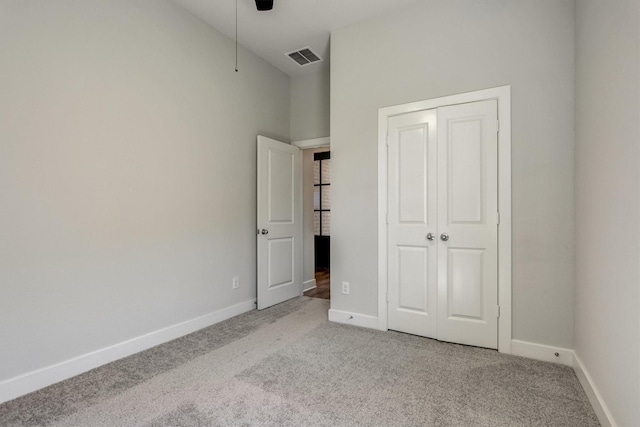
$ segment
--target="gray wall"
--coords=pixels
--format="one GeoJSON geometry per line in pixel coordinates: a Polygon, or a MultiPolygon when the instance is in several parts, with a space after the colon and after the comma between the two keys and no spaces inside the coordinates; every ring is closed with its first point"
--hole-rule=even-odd
{"type": "MultiPolygon", "coordinates": [[[[298,141],[317,138],[328,137],[330,132],[329,113],[330,109],[329,96],[330,92],[329,67],[326,66],[313,73],[291,78],[291,110],[290,133],[292,141],[298,141]]],[[[303,200],[304,256],[303,281],[313,280],[315,276],[314,251],[313,214],[313,152],[328,151],[328,148],[303,150],[303,200]]]]}
{"type": "Polygon", "coordinates": [[[638,2],[626,0],[607,2],[596,0],[581,0],[576,2],[576,280],[575,351],[587,370],[619,426],[640,425],[640,196],[639,192],[640,172],[640,8],[638,2]]]}
{"type": "Polygon", "coordinates": [[[398,13],[336,31],[332,34],[331,99],[332,175],[334,186],[332,193],[332,309],[377,316],[377,111],[381,107],[508,84],[512,85],[513,285],[513,338],[531,342],[573,348],[574,265],[573,134],[574,100],[574,5],[572,0],[427,0],[398,13]],[[338,284],[343,280],[351,282],[351,295],[341,295],[338,284]]]}
{"type": "Polygon", "coordinates": [[[239,73],[234,73],[234,43],[170,2],[162,0],[55,0],[0,1],[0,244],[0,376],[2,380],[255,298],[256,133],[288,141],[290,128],[289,77],[241,48],[239,73]],[[234,275],[240,275],[241,289],[232,290],[231,282],[234,275]]]}
{"type": "Polygon", "coordinates": [[[325,137],[329,136],[330,128],[329,117],[330,119],[330,103],[329,99],[330,91],[330,76],[329,67],[326,66],[313,73],[291,78],[291,140],[296,141],[325,137]]]}

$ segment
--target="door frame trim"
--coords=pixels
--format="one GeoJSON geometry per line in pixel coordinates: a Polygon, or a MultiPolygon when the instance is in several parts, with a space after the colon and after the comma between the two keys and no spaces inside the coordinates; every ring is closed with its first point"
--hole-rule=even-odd
{"type": "Polygon", "coordinates": [[[291,144],[303,150],[306,149],[330,147],[330,137],[322,137],[320,138],[308,139],[304,140],[294,141],[291,144]]]}
{"type": "Polygon", "coordinates": [[[498,352],[511,354],[512,334],[512,261],[511,176],[511,85],[505,85],[500,87],[492,88],[404,104],[380,108],[378,112],[378,329],[388,331],[387,275],[388,271],[387,246],[388,242],[387,229],[388,179],[387,149],[388,119],[393,116],[424,110],[453,105],[488,100],[497,100],[499,125],[498,140],[498,209],[500,213],[500,222],[498,226],[498,303],[500,307],[500,316],[498,320],[498,352]]]}
{"type": "MultiPolygon", "coordinates": [[[[304,150],[319,148],[331,148],[330,137],[320,137],[322,138],[317,138],[302,140],[292,141],[291,145],[298,147],[301,151],[301,155],[300,166],[303,177],[300,185],[303,186],[304,176],[304,163],[303,158],[304,154],[304,150]]],[[[304,187],[302,187],[301,207],[303,228],[302,233],[302,261],[301,270],[303,275],[301,288],[300,289],[300,296],[303,296],[304,292],[311,289],[316,288],[316,282],[315,278],[305,281],[304,272],[304,264],[306,259],[307,251],[305,251],[307,240],[305,233],[304,224],[305,213],[304,206],[304,187]],[[310,287],[305,285],[305,283],[310,283],[313,282],[313,286],[310,287]]]]}

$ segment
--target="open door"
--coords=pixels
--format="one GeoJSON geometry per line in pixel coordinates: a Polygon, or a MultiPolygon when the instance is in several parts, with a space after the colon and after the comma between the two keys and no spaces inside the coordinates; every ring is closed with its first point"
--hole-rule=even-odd
{"type": "Polygon", "coordinates": [[[301,188],[302,184],[300,151],[297,147],[258,135],[257,142],[257,305],[259,310],[269,307],[300,295],[302,275],[302,219],[301,188]]]}

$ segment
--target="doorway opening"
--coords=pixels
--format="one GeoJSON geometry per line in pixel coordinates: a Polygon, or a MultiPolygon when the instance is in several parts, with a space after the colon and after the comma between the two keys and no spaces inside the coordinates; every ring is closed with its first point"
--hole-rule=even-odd
{"type": "Polygon", "coordinates": [[[309,226],[305,228],[305,237],[310,244],[305,244],[305,248],[312,253],[305,253],[306,261],[312,261],[312,267],[313,281],[310,286],[305,289],[304,295],[317,298],[330,299],[330,251],[331,217],[331,155],[328,147],[311,150],[306,150],[303,154],[303,175],[308,179],[303,179],[304,217],[311,220],[309,226]]]}

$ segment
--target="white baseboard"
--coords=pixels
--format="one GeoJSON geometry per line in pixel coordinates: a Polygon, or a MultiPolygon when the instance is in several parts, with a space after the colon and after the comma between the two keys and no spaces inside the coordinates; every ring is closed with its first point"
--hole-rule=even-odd
{"type": "Polygon", "coordinates": [[[20,375],[0,382],[0,404],[37,390],[83,373],[100,366],[139,352],[199,330],[248,311],[255,309],[255,298],[187,321],[183,322],[101,349],[49,366],[20,375]]]}
{"type": "Polygon", "coordinates": [[[574,351],[574,362],[573,367],[576,374],[597,416],[600,423],[603,427],[616,427],[617,425],[613,417],[599,392],[586,368],[578,356],[574,351]]]}
{"type": "Polygon", "coordinates": [[[328,316],[329,321],[340,323],[349,324],[362,327],[373,329],[378,329],[378,319],[377,317],[342,311],[331,309],[330,308],[328,316]]]}
{"type": "Polygon", "coordinates": [[[303,282],[303,293],[308,291],[317,287],[316,279],[313,279],[303,282]]]}
{"type": "Polygon", "coordinates": [[[542,361],[556,363],[571,367],[573,366],[573,350],[564,348],[550,346],[518,340],[512,340],[512,345],[511,352],[513,355],[520,356],[542,361]]]}

